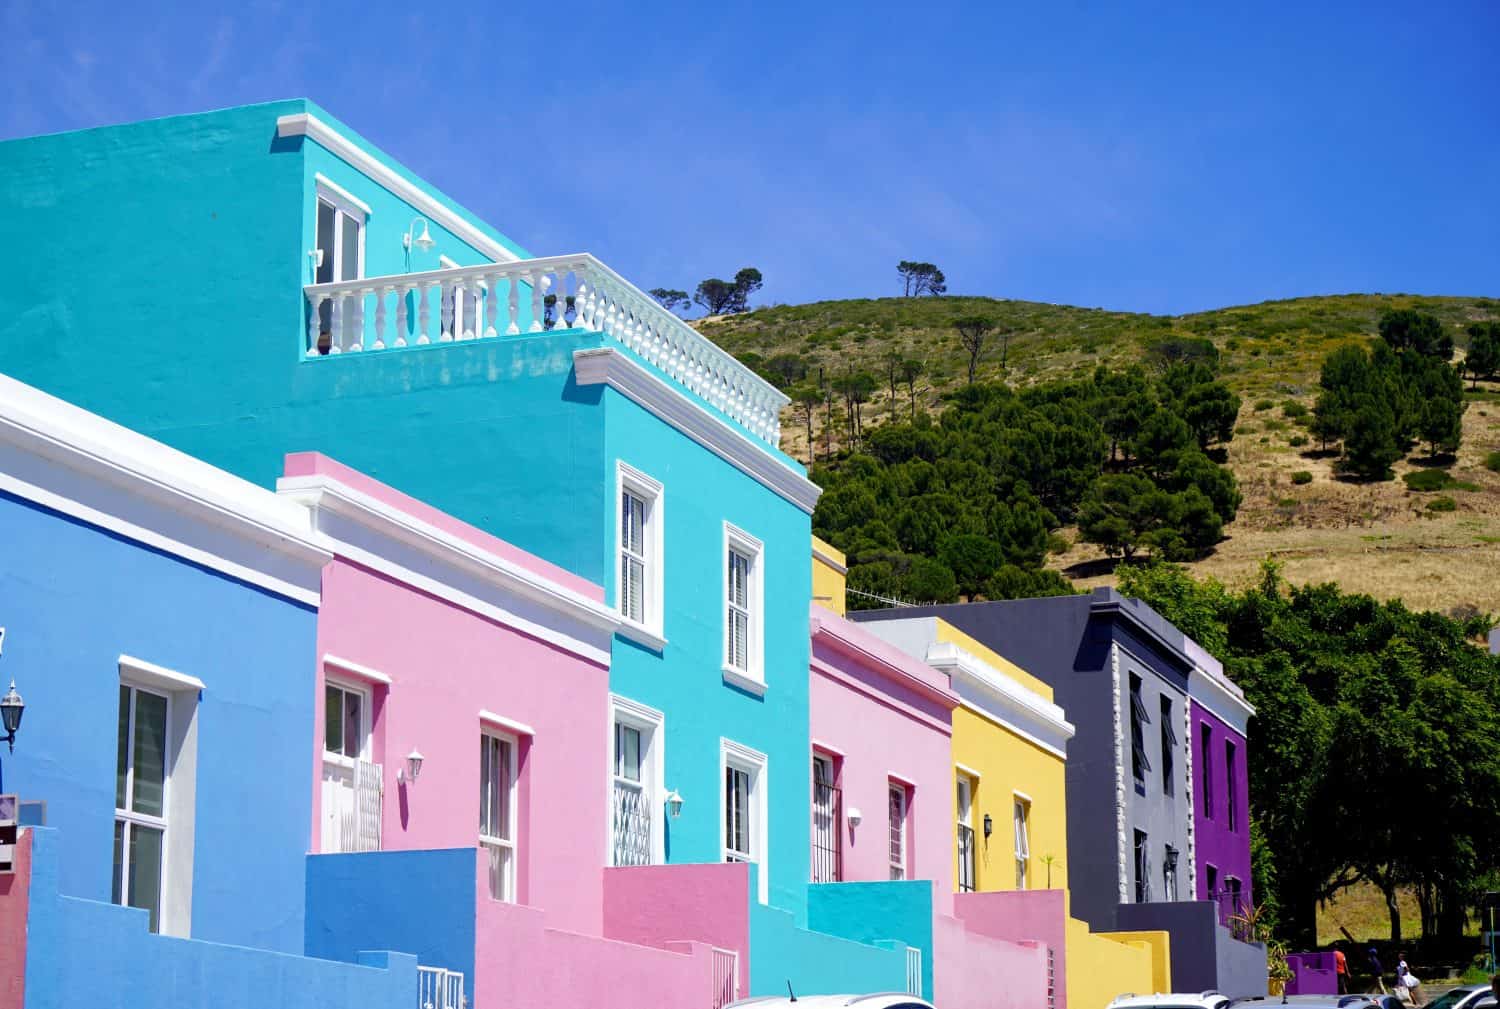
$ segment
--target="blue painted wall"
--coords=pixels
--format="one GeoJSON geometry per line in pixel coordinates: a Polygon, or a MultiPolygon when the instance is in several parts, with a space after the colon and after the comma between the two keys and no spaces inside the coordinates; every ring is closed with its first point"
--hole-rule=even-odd
{"type": "Polygon", "coordinates": [[[415,954],[420,965],[463,971],[468,999],[473,1000],[476,917],[476,852],[475,848],[317,855],[307,856],[306,955],[356,963],[362,949],[395,947],[415,954]]]}
{"type": "MultiPolygon", "coordinates": [[[[35,829],[33,840],[25,996],[27,1009],[61,1009],[73,1007],[213,1006],[217,1009],[259,1009],[268,1005],[290,1009],[326,1009],[331,1006],[358,1006],[362,1009],[408,1009],[417,1003],[416,958],[398,953],[364,952],[357,957],[359,966],[235,946],[165,937],[148,933],[146,912],[59,894],[60,860],[68,850],[57,829],[35,829]]],[[[245,910],[253,910],[254,899],[245,897],[245,910]]]]}
{"type": "Polygon", "coordinates": [[[15,680],[28,705],[14,754],[3,754],[5,787],[28,799],[46,799],[49,825],[62,829],[57,841],[60,890],[70,896],[108,902],[111,888],[119,671],[121,653],[199,677],[207,687],[199,694],[192,936],[288,952],[301,952],[304,857],[308,847],[316,617],[314,610],[12,497],[0,493],[0,619],[8,630],[0,673],[15,680]]]}
{"type": "MultiPolygon", "coordinates": [[[[933,997],[933,944],[932,883],[929,879],[885,882],[858,882],[812,885],[808,887],[808,923],[811,928],[848,939],[866,943],[895,940],[901,944],[903,955],[905,945],[922,950],[923,994],[930,1001],[933,997]]],[[[903,958],[901,981],[892,990],[902,990],[905,983],[905,962],[903,958]]]]}

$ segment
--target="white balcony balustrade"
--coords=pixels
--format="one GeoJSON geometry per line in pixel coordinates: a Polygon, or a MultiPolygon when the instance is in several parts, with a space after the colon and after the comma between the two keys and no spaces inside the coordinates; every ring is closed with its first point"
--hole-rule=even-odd
{"type": "Polygon", "coordinates": [[[789,402],[786,396],[589,254],[579,254],[311,285],[304,288],[308,311],[305,356],[317,357],[516,336],[562,328],[575,328],[605,333],[773,446],[779,443],[781,409],[789,402]]]}

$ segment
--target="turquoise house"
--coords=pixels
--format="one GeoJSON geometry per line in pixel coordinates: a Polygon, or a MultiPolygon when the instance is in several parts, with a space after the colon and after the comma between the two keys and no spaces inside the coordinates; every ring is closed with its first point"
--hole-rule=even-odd
{"type": "Polygon", "coordinates": [[[627,619],[613,646],[610,808],[579,811],[580,828],[609,831],[611,872],[679,863],[746,862],[749,963],[741,963],[739,993],[780,990],[789,978],[803,992],[901,985],[909,945],[932,955],[920,913],[882,929],[829,911],[842,903],[823,899],[809,918],[811,772],[808,721],[810,515],[819,491],[777,446],[783,395],[588,254],[534,257],[307,100],[295,100],[0,143],[0,212],[20,233],[49,236],[47,257],[10,245],[3,253],[9,283],[0,292],[0,370],[267,488],[275,484],[286,452],[316,450],[606,587],[607,598],[627,619]],[[852,941],[860,955],[830,956],[828,943],[852,941]]]}

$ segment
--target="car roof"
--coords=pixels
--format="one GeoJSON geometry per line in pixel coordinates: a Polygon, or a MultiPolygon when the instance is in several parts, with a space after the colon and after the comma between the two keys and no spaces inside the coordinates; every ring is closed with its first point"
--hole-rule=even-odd
{"type": "Polygon", "coordinates": [[[786,996],[764,996],[747,998],[728,1004],[724,1009],[798,1009],[844,1009],[851,1006],[860,1009],[883,1009],[896,1005],[915,1005],[932,1009],[931,1004],[918,996],[903,992],[884,992],[859,995],[850,994],[797,996],[794,1000],[786,996]]]}
{"type": "Polygon", "coordinates": [[[1220,1009],[1230,1004],[1230,999],[1215,990],[1195,993],[1158,993],[1142,995],[1129,994],[1121,995],[1109,1003],[1109,1009],[1151,1009],[1151,1007],[1183,1007],[1183,1009],[1220,1009]]]}

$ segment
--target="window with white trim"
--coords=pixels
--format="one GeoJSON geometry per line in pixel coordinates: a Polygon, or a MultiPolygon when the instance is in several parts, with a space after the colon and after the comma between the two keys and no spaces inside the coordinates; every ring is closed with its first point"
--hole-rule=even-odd
{"type": "Polygon", "coordinates": [[[372,703],[370,691],[361,686],[328,678],[325,682],[324,711],[324,737],[321,782],[321,806],[320,851],[325,853],[379,850],[383,801],[383,771],[381,765],[374,763],[372,751],[372,703]]]}
{"type": "Polygon", "coordinates": [[[973,892],[976,888],[975,838],[972,820],[973,779],[967,773],[960,773],[956,779],[958,886],[959,892],[973,892]]]}
{"type": "Polygon", "coordinates": [[[1029,824],[1031,803],[1027,800],[1016,796],[1013,805],[1013,822],[1016,877],[1016,890],[1026,890],[1029,886],[1029,870],[1031,857],[1029,833],[1029,824]]]}
{"type": "Polygon", "coordinates": [[[617,464],[618,487],[617,500],[617,534],[618,564],[617,609],[631,623],[659,634],[662,627],[661,598],[661,484],[622,462],[617,464]]]}
{"type": "Polygon", "coordinates": [[[747,678],[756,684],[763,683],[762,637],[763,633],[761,569],[763,546],[760,540],[727,523],[724,527],[724,583],[725,587],[724,668],[727,673],[747,678]]]}
{"type": "MultiPolygon", "coordinates": [[[[319,183],[317,190],[315,218],[315,246],[318,256],[314,264],[314,282],[320,284],[363,278],[364,272],[366,211],[343,194],[319,183]]],[[[332,299],[320,303],[320,334],[331,334],[333,303],[332,299]]],[[[327,348],[320,337],[319,350],[326,353],[327,348]]]]}
{"type": "Polygon", "coordinates": [[[632,866],[658,864],[664,860],[664,834],[662,821],[666,792],[662,784],[664,765],[662,746],[664,718],[661,712],[617,695],[611,695],[610,804],[608,824],[609,864],[616,866],[632,866]]]}
{"type": "Polygon", "coordinates": [[[763,903],[767,901],[768,888],[766,772],[766,755],[728,740],[721,740],[721,763],[723,782],[721,805],[723,820],[723,857],[726,862],[752,862],[759,866],[759,898],[763,903]]]}
{"type": "Polygon", "coordinates": [[[888,787],[889,833],[888,856],[890,880],[902,880],[908,878],[908,844],[907,840],[908,794],[906,786],[896,781],[889,781],[888,787]]]}
{"type": "Polygon", "coordinates": [[[112,899],[117,904],[145,909],[149,915],[149,929],[160,932],[169,823],[167,799],[170,771],[170,695],[122,683],[119,692],[112,899]]]}
{"type": "Polygon", "coordinates": [[[517,741],[509,735],[487,730],[481,733],[480,752],[480,794],[479,843],[489,852],[489,886],[491,898],[514,903],[516,897],[515,873],[516,859],[516,781],[517,741]]]}

